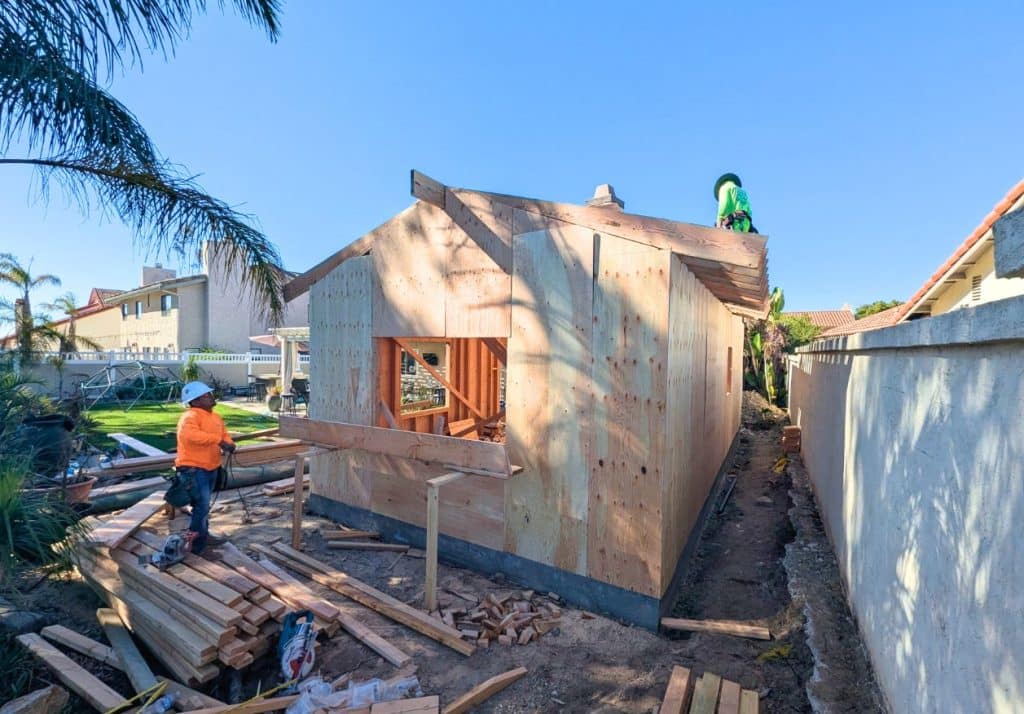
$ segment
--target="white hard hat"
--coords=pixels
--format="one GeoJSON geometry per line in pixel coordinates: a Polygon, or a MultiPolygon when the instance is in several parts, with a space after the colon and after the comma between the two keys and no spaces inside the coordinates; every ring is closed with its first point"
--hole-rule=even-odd
{"type": "Polygon", "coordinates": [[[186,383],[182,390],[181,397],[182,404],[187,407],[194,400],[208,393],[214,392],[212,388],[203,382],[197,381],[186,383]]]}

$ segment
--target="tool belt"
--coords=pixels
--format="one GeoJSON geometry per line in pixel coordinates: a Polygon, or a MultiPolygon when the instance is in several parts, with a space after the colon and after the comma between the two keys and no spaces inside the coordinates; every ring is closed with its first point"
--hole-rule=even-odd
{"type": "Polygon", "coordinates": [[[723,227],[728,229],[732,228],[734,224],[739,222],[745,219],[751,222],[748,232],[756,234],[758,233],[757,229],[753,226],[751,216],[746,212],[742,210],[738,210],[727,216],[723,219],[723,227]]]}
{"type": "Polygon", "coordinates": [[[176,508],[181,508],[189,505],[191,501],[190,495],[193,477],[190,470],[186,467],[177,469],[175,475],[171,477],[169,487],[165,494],[164,499],[167,503],[176,508]]]}

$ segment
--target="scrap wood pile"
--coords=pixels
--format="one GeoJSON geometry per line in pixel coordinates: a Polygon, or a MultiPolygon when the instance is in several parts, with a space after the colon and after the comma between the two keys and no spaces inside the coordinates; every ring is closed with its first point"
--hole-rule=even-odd
{"type": "Polygon", "coordinates": [[[688,668],[677,666],[673,669],[659,714],[759,714],[759,694],[755,691],[742,689],[738,683],[730,681],[710,672],[705,672],[699,679],[693,676],[688,668]]]}
{"type": "MultiPolygon", "coordinates": [[[[431,616],[458,630],[464,637],[475,642],[482,647],[488,647],[494,640],[503,645],[525,645],[556,628],[561,620],[561,609],[551,596],[536,595],[533,591],[523,591],[518,593],[500,596],[490,593],[474,606],[462,607],[448,607],[432,612],[431,616]]],[[[457,597],[473,603],[473,596],[458,592],[457,597]]]]}

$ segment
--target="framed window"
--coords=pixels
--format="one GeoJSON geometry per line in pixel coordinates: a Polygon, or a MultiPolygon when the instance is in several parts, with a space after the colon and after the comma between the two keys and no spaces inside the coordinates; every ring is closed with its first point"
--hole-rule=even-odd
{"type": "Polygon", "coordinates": [[[160,296],[160,304],[161,314],[165,316],[169,314],[174,305],[173,304],[173,295],[168,294],[164,294],[160,296]]]}
{"type": "Polygon", "coordinates": [[[415,375],[416,373],[417,361],[411,356],[403,351],[401,355],[401,374],[406,375],[415,375]]]}
{"type": "Polygon", "coordinates": [[[144,310],[142,301],[135,301],[135,315],[136,319],[141,319],[144,310]]]}
{"type": "Polygon", "coordinates": [[[127,302],[121,304],[121,311],[122,319],[125,320],[128,318],[129,312],[129,306],[127,302]]]}

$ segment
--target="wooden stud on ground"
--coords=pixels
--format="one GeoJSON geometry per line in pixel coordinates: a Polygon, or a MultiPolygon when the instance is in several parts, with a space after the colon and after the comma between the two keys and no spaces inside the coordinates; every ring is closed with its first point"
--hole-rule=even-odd
{"type": "Polygon", "coordinates": [[[750,690],[743,690],[741,694],[740,707],[740,714],[759,714],[759,697],[758,692],[750,690]]]}
{"type": "Polygon", "coordinates": [[[688,708],[693,691],[693,680],[689,669],[674,665],[662,704],[659,710],[659,714],[687,714],[688,708]]]}
{"type": "Polygon", "coordinates": [[[661,624],[665,629],[672,630],[692,631],[731,635],[755,639],[770,640],[771,636],[769,628],[740,622],[720,620],[696,620],[673,618],[662,618],[661,624]]]}
{"type": "Polygon", "coordinates": [[[706,671],[697,682],[694,691],[690,710],[690,714],[715,714],[721,682],[721,677],[706,671]]]}
{"type": "Polygon", "coordinates": [[[504,689],[527,674],[527,668],[519,667],[486,680],[463,695],[443,709],[443,714],[463,714],[504,689]]]}
{"type": "Polygon", "coordinates": [[[157,680],[118,615],[114,610],[106,608],[99,608],[96,613],[97,618],[119,659],[123,669],[136,693],[140,693],[153,687],[157,684],[157,680]]]}
{"type": "Polygon", "coordinates": [[[25,634],[17,637],[17,641],[29,650],[52,670],[61,682],[101,713],[119,706],[125,698],[102,682],[36,634],[25,634]]]}
{"type": "Polygon", "coordinates": [[[123,669],[120,658],[112,648],[60,625],[51,625],[41,629],[41,635],[47,639],[119,670],[123,669]]]}
{"type": "Polygon", "coordinates": [[[425,596],[425,606],[428,611],[437,610],[437,549],[439,518],[439,494],[441,486],[459,479],[467,475],[462,472],[452,472],[427,481],[427,492],[426,496],[427,510],[425,596]]]}
{"type": "Polygon", "coordinates": [[[722,680],[718,708],[718,714],[740,714],[740,705],[741,689],[738,683],[727,680],[722,680]]]}
{"type": "Polygon", "coordinates": [[[387,543],[371,542],[364,542],[346,541],[329,541],[325,546],[330,549],[366,550],[400,552],[406,552],[410,549],[408,545],[387,543]]]}

